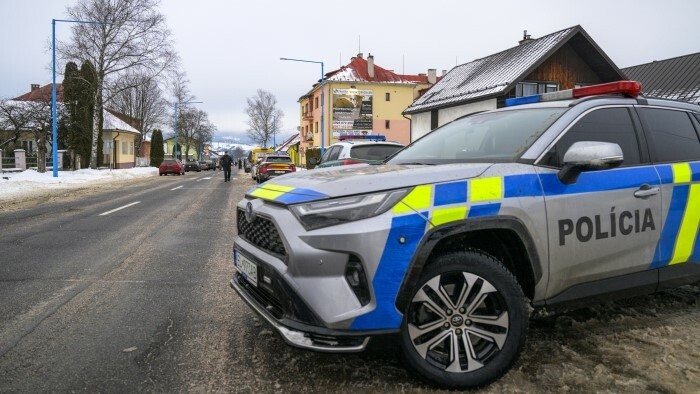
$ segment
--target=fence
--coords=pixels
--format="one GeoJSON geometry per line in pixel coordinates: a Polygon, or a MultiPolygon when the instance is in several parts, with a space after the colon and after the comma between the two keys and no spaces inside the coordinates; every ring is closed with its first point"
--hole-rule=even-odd
{"type": "Polygon", "coordinates": [[[15,166],[15,161],[14,156],[7,157],[3,156],[2,157],[2,164],[0,168],[4,169],[5,168],[14,168],[15,166]]]}

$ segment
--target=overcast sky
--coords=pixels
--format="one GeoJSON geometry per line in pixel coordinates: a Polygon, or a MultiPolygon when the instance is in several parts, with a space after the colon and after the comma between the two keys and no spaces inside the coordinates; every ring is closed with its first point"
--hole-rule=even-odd
{"type": "MultiPolygon", "coordinates": [[[[429,67],[441,71],[515,46],[525,30],[534,38],[580,24],[619,68],[700,52],[700,39],[697,28],[700,0],[665,0],[505,1],[426,1],[402,0],[304,1],[162,0],[161,9],[174,36],[175,45],[191,83],[191,90],[203,103],[199,106],[209,113],[211,121],[222,131],[243,131],[247,129],[245,112],[246,98],[254,96],[258,88],[273,93],[285,115],[282,129],[290,133],[299,123],[297,101],[321,77],[320,65],[278,60],[283,57],[323,61],[327,72],[338,68],[359,52],[374,55],[376,65],[405,74],[427,73],[429,67]]],[[[46,84],[51,82],[50,55],[51,19],[66,18],[65,9],[79,0],[0,0],[0,54],[0,98],[11,98],[28,91],[31,83],[46,84]]],[[[65,23],[57,23],[58,40],[69,38],[70,26],[65,23]]]]}

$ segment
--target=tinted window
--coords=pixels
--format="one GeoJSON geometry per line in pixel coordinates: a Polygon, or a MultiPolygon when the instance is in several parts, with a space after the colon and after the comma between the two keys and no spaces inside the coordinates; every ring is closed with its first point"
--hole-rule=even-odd
{"type": "Polygon", "coordinates": [[[350,157],[355,158],[369,160],[383,160],[394,154],[394,153],[402,148],[401,146],[391,145],[369,144],[352,147],[350,157]]]}
{"type": "Polygon", "coordinates": [[[324,155],[322,159],[322,162],[332,161],[333,160],[337,160],[339,155],[342,150],[342,146],[336,145],[337,146],[332,146],[324,155]]]}
{"type": "Polygon", "coordinates": [[[291,158],[286,156],[269,156],[265,158],[265,162],[278,163],[286,163],[291,162],[291,158]]]}
{"type": "Polygon", "coordinates": [[[655,154],[655,161],[662,162],[687,161],[700,159],[700,141],[687,112],[661,109],[641,108],[639,113],[650,133],[652,142],[651,147],[655,154]]]}
{"type": "Polygon", "coordinates": [[[573,143],[581,141],[593,141],[615,143],[622,148],[624,159],[623,166],[635,165],[640,163],[640,154],[638,141],[628,109],[624,108],[605,108],[589,113],[577,121],[544,157],[542,164],[558,168],[562,166],[564,155],[573,143]]]}

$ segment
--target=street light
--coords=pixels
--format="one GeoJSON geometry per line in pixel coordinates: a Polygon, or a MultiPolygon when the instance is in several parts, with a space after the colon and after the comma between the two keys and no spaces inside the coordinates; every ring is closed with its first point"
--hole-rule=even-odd
{"type": "Polygon", "coordinates": [[[89,21],[72,20],[52,19],[52,149],[53,171],[53,177],[58,177],[58,171],[57,164],[58,166],[57,133],[56,95],[56,26],[56,22],[80,23],[87,24],[94,24],[111,25],[112,23],[105,22],[89,21]]]}
{"type": "Polygon", "coordinates": [[[173,149],[173,158],[177,160],[177,156],[178,150],[177,152],[178,144],[178,125],[179,117],[178,108],[180,104],[185,104],[204,103],[201,101],[188,101],[186,102],[176,102],[175,105],[175,109],[174,113],[175,117],[174,124],[175,137],[175,141],[173,149]]]}
{"type": "Polygon", "coordinates": [[[324,63],[321,61],[305,60],[301,59],[285,58],[280,58],[280,60],[292,61],[310,63],[321,64],[321,87],[320,85],[321,93],[321,152],[321,156],[323,156],[325,149],[325,144],[324,137],[325,133],[324,122],[324,114],[325,116],[324,105],[325,101],[324,96],[324,80],[325,82],[324,73],[324,63]]]}

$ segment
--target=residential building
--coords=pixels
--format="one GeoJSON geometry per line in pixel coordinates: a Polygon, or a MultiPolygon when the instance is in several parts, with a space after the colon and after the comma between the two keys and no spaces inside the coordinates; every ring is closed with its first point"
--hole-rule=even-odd
{"type": "Polygon", "coordinates": [[[403,115],[411,117],[411,142],[444,124],[468,114],[503,107],[506,98],[517,97],[568,89],[576,87],[625,79],[624,74],[602,50],[581,26],[577,25],[536,39],[525,33],[518,45],[507,50],[457,66],[403,111],[403,115]]]}
{"type": "Polygon", "coordinates": [[[361,52],[347,64],[336,70],[326,73],[324,77],[323,98],[320,81],[313,85],[312,89],[299,99],[300,111],[300,121],[299,132],[301,140],[299,150],[301,165],[306,165],[306,149],[321,147],[322,143],[326,146],[338,141],[339,135],[348,134],[361,135],[366,134],[385,135],[387,140],[395,141],[406,144],[410,139],[410,120],[402,116],[402,111],[419,96],[420,91],[431,86],[439,80],[434,69],[428,70],[428,74],[403,75],[376,65],[371,54],[365,59],[361,52]],[[323,131],[321,124],[321,108],[325,109],[323,131]],[[325,100],[325,106],[321,105],[321,99],[325,100]]]}
{"type": "MultiPolygon", "coordinates": [[[[198,144],[196,141],[187,148],[181,137],[178,141],[179,148],[177,157],[183,161],[190,160],[199,160],[198,144]]],[[[174,133],[170,133],[173,135],[167,138],[164,138],[164,154],[166,158],[172,158],[174,154],[175,138],[174,133]]],[[[210,147],[207,147],[207,153],[210,147]]]]}
{"type": "Polygon", "coordinates": [[[639,65],[621,69],[629,79],[639,81],[642,85],[644,95],[686,101],[700,105],[700,52],[639,65]]]}
{"type": "MultiPolygon", "coordinates": [[[[103,112],[103,125],[102,129],[103,149],[103,164],[112,168],[134,168],[136,155],[134,149],[134,145],[135,139],[140,137],[141,133],[137,129],[121,119],[127,115],[120,114],[105,108],[103,112]]],[[[38,84],[31,84],[30,91],[14,99],[16,101],[36,101],[51,102],[52,85],[48,84],[40,87],[38,84]]],[[[20,137],[21,144],[30,155],[37,144],[32,133],[22,133],[20,137]]],[[[63,105],[63,88],[62,84],[56,84],[57,96],[57,105],[63,105]]],[[[49,144],[48,151],[51,149],[49,144]]]]}

